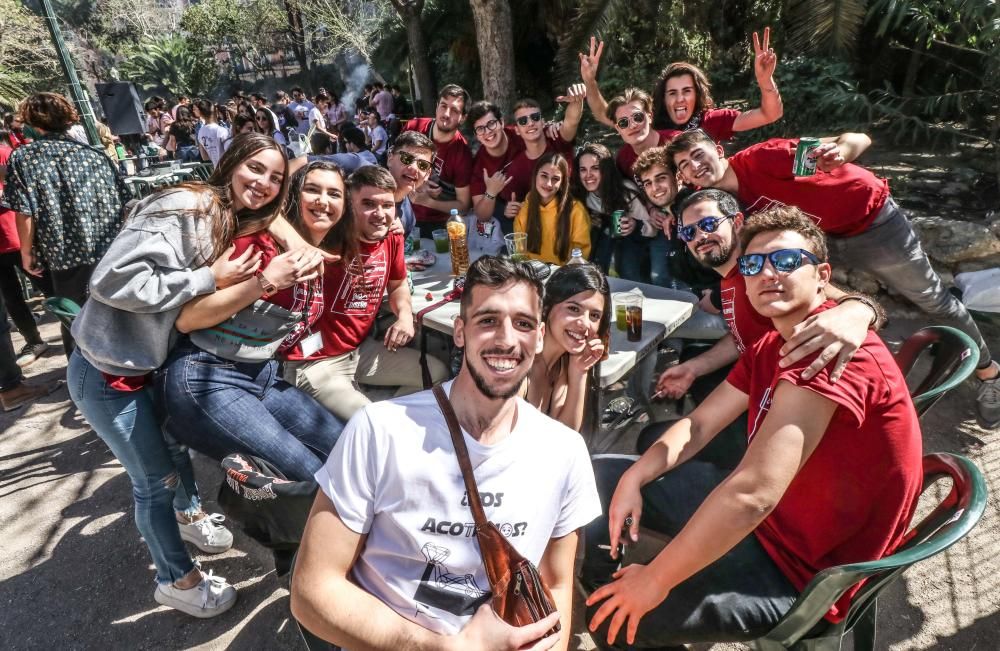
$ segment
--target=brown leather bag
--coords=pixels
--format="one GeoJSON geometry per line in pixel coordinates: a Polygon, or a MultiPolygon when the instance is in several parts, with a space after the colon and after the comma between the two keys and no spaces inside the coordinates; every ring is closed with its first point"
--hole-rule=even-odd
{"type": "MultiPolygon", "coordinates": [[[[469,502],[474,519],[477,538],[492,593],[492,606],[496,614],[508,624],[519,627],[539,621],[556,610],[552,596],[534,564],[522,556],[507,540],[494,524],[488,521],[483,508],[463,435],[452,407],[442,387],[434,385],[433,392],[443,413],[451,435],[465,483],[469,502]]],[[[562,628],[558,622],[546,635],[557,632],[562,628]]]]}

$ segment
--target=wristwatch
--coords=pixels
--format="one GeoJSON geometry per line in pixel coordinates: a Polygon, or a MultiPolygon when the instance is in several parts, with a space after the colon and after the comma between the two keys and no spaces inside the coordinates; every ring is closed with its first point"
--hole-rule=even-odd
{"type": "Polygon", "coordinates": [[[263,275],[262,271],[259,270],[254,274],[262,291],[262,298],[268,298],[277,292],[278,288],[274,283],[270,281],[263,275]]]}

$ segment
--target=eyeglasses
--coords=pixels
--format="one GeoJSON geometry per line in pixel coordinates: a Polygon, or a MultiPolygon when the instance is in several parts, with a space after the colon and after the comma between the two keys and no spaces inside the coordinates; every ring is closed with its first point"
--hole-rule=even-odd
{"type": "Polygon", "coordinates": [[[431,162],[424,159],[417,158],[415,155],[405,151],[399,151],[397,154],[401,162],[405,165],[414,165],[422,172],[428,172],[431,168],[431,162]]]}
{"type": "MultiPolygon", "coordinates": [[[[496,119],[493,119],[482,125],[474,127],[474,131],[477,136],[485,135],[485,133],[494,131],[500,124],[500,120],[496,119]]],[[[524,124],[528,123],[525,120],[524,124]]]]}
{"type": "Polygon", "coordinates": [[[732,214],[722,217],[711,216],[703,218],[696,223],[678,227],[677,231],[679,239],[685,242],[690,242],[694,240],[697,230],[707,233],[713,233],[717,231],[720,224],[725,221],[736,216],[732,214]]]}
{"type": "Polygon", "coordinates": [[[628,128],[632,124],[641,124],[645,122],[646,116],[642,111],[637,111],[629,117],[623,117],[617,120],[616,124],[618,128],[623,130],[628,128]]]}
{"type": "Polygon", "coordinates": [[[816,255],[809,251],[802,249],[781,249],[766,254],[758,253],[742,255],[738,259],[738,266],[740,274],[746,277],[758,275],[764,268],[765,259],[769,260],[775,271],[785,274],[790,273],[802,266],[804,257],[810,264],[817,265],[821,263],[816,255]]]}
{"type": "Polygon", "coordinates": [[[519,126],[525,126],[529,123],[529,119],[532,122],[539,122],[542,118],[541,113],[536,111],[528,115],[517,117],[515,121],[519,126]]]}

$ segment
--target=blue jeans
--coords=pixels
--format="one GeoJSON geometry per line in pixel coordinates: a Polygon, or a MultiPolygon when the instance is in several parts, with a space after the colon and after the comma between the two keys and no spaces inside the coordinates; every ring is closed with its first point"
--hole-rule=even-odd
{"type": "Polygon", "coordinates": [[[281,379],[276,361],[254,362],[233,362],[204,351],[184,340],[172,352],[167,361],[155,375],[156,405],[162,417],[163,429],[171,437],[217,460],[236,452],[258,456],[270,462],[289,479],[309,482],[325,461],[343,428],[343,422],[331,414],[314,399],[281,379]]]}
{"type": "Polygon", "coordinates": [[[980,349],[979,368],[988,368],[992,358],[985,342],[975,322],[963,304],[945,288],[938,274],[934,271],[908,218],[892,198],[888,198],[879,215],[866,232],[850,237],[828,237],[829,254],[835,268],[860,269],[876,276],[883,284],[896,290],[926,313],[941,318],[945,324],[953,326],[969,335],[980,349]]]}
{"type": "Polygon", "coordinates": [[[159,583],[172,583],[189,573],[196,566],[181,539],[174,510],[193,514],[201,510],[191,461],[185,449],[166,441],[156,420],[149,388],[133,392],[122,392],[110,387],[99,371],[74,349],[68,364],[67,381],[71,399],[97,434],[108,446],[127,472],[133,487],[136,525],[144,539],[153,559],[159,583]]]}
{"type": "Polygon", "coordinates": [[[615,251],[614,255],[615,261],[615,270],[620,278],[637,282],[645,282],[642,272],[642,263],[650,249],[652,240],[641,235],[637,230],[627,236],[616,238],[612,240],[615,251]]]}
{"type": "MultiPolygon", "coordinates": [[[[750,534],[720,558],[672,589],[667,598],[641,618],[633,648],[661,647],[688,643],[742,641],[754,639],[770,631],[795,602],[798,593],[760,544],[754,534],[750,534]]],[[[730,472],[713,464],[691,459],[641,488],[643,504],[640,526],[673,537],[682,529],[707,496],[730,472]]],[[[589,592],[609,582],[619,563],[611,558],[608,551],[609,536],[607,515],[603,515],[586,526],[584,557],[580,580],[589,592]]],[[[638,457],[622,455],[598,455],[593,458],[595,475],[604,514],[608,512],[609,503],[620,478],[638,457]]],[[[606,640],[609,617],[594,635],[606,640]]],[[[587,608],[587,623],[600,607],[599,603],[587,608]]],[[[624,626],[616,641],[624,645],[624,626]]]]}

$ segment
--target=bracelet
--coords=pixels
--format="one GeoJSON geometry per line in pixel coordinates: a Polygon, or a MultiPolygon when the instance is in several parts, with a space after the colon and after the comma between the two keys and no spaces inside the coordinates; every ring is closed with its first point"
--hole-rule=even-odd
{"type": "Polygon", "coordinates": [[[494,200],[497,198],[496,195],[494,195],[486,191],[484,194],[485,197],[490,200],[494,200]]]}
{"type": "Polygon", "coordinates": [[[878,331],[883,327],[886,321],[886,315],[884,309],[871,297],[867,295],[859,293],[853,293],[842,297],[835,302],[840,305],[848,301],[856,301],[863,304],[872,310],[873,316],[869,324],[869,328],[878,331]]]}

